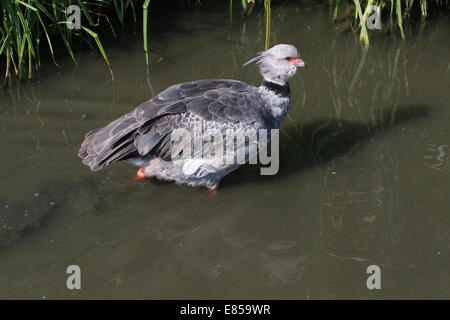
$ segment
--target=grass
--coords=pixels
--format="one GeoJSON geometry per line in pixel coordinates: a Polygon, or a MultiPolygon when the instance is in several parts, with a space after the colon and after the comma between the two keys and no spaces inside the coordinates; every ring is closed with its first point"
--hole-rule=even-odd
{"type": "MultiPolygon", "coordinates": [[[[13,79],[22,80],[32,78],[36,70],[40,69],[42,41],[46,43],[54,61],[54,50],[56,46],[63,47],[72,60],[76,63],[74,48],[77,39],[81,39],[89,44],[93,49],[98,51],[112,75],[111,65],[97,30],[100,24],[108,24],[115,36],[114,28],[110,20],[114,16],[121,26],[125,25],[126,14],[131,11],[135,24],[137,8],[142,8],[143,42],[143,49],[145,53],[147,66],[149,49],[148,36],[148,23],[151,0],[0,0],[0,57],[4,62],[5,67],[4,86],[12,83],[13,79]],[[80,9],[82,25],[79,30],[69,30],[66,14],[66,8],[70,5],[78,5],[80,9]]],[[[422,20],[427,18],[431,6],[438,7],[448,6],[449,0],[329,0],[334,7],[333,19],[338,19],[339,14],[350,7],[350,16],[359,31],[359,37],[364,46],[369,46],[369,31],[365,25],[371,13],[370,6],[375,5],[380,7],[384,17],[388,19],[389,30],[398,29],[402,38],[405,38],[403,23],[405,19],[409,19],[413,12],[419,12],[422,20]]],[[[268,49],[270,45],[272,0],[237,0],[241,4],[244,15],[249,15],[255,7],[260,7],[265,13],[265,37],[264,48],[268,49]]],[[[222,0],[229,4],[230,18],[232,13],[233,0],[222,0]]],[[[284,5],[279,0],[277,4],[284,5]]]]}
{"type": "Polygon", "coordinates": [[[368,19],[372,13],[371,6],[375,5],[379,7],[381,11],[381,16],[388,20],[388,30],[391,31],[398,29],[402,39],[406,39],[403,25],[404,21],[412,18],[412,16],[418,16],[413,13],[418,12],[423,22],[428,16],[430,7],[433,6],[438,8],[448,6],[448,0],[347,0],[335,0],[333,2],[335,7],[333,17],[336,20],[340,11],[346,11],[351,13],[353,8],[354,13],[352,18],[356,22],[360,40],[367,48],[370,44],[368,27],[366,27],[368,19]]]}
{"type": "MultiPolygon", "coordinates": [[[[397,27],[402,38],[405,39],[405,35],[403,27],[403,20],[410,18],[413,10],[419,10],[422,20],[427,18],[430,6],[443,7],[448,4],[448,0],[330,0],[330,3],[334,4],[334,12],[333,17],[335,21],[343,8],[348,9],[349,6],[355,10],[352,18],[356,23],[360,34],[359,39],[367,48],[370,44],[368,27],[366,27],[368,19],[372,13],[371,6],[378,6],[382,15],[387,12],[389,24],[389,29],[392,30],[397,27]]],[[[271,9],[271,0],[258,0],[264,4],[265,18],[265,51],[270,47],[271,9]]],[[[247,14],[252,10],[257,0],[241,0],[243,11],[247,14]]],[[[230,12],[231,10],[233,0],[230,0],[230,12]]]]}
{"type": "Polygon", "coordinates": [[[119,21],[123,24],[126,10],[130,8],[135,18],[135,6],[138,0],[92,0],[88,1],[80,0],[1,0],[0,5],[1,18],[0,27],[0,57],[6,60],[5,67],[5,86],[12,81],[13,76],[20,81],[26,78],[31,79],[34,73],[40,66],[40,53],[41,41],[46,41],[51,55],[54,61],[54,53],[55,41],[62,45],[72,60],[76,62],[73,46],[74,38],[80,38],[86,41],[91,45],[95,45],[112,74],[112,70],[108,57],[101,41],[95,29],[103,20],[110,24],[114,34],[114,30],[107,15],[113,7],[119,21]],[[71,23],[66,20],[66,8],[70,5],[78,5],[80,9],[82,25],[80,30],[68,30],[67,25],[71,23]]]}
{"type": "Polygon", "coordinates": [[[145,0],[145,1],[143,5],[143,35],[144,49],[146,56],[146,63],[148,67],[148,9],[151,0],[145,0]]]}
{"type": "Polygon", "coordinates": [[[269,49],[270,45],[270,35],[271,15],[271,0],[264,0],[264,4],[266,20],[266,26],[265,24],[266,29],[265,36],[265,50],[269,49]]]}

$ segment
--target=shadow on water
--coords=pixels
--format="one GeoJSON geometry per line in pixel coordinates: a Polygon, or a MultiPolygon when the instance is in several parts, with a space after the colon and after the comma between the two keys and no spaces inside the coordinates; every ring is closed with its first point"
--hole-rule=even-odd
{"type": "Polygon", "coordinates": [[[221,187],[227,187],[242,183],[243,180],[251,182],[262,181],[266,179],[279,179],[285,176],[299,171],[303,171],[315,166],[320,165],[337,158],[350,155],[370,138],[386,134],[390,128],[404,123],[421,119],[428,116],[432,110],[431,106],[423,105],[411,105],[407,106],[398,106],[384,109],[374,116],[372,121],[365,123],[339,119],[330,119],[316,120],[306,123],[293,122],[280,130],[280,162],[278,174],[271,176],[260,176],[258,166],[248,165],[232,173],[229,177],[223,180],[221,187]]]}
{"type": "Polygon", "coordinates": [[[73,203],[70,199],[83,199],[83,194],[88,194],[95,191],[97,186],[93,180],[76,180],[72,179],[72,181],[65,180],[47,182],[38,190],[32,194],[25,194],[11,201],[4,201],[0,198],[0,248],[12,245],[18,241],[24,235],[40,226],[45,218],[55,213],[67,211],[73,203]]]}
{"type": "MultiPolygon", "coordinates": [[[[351,155],[362,144],[370,138],[385,134],[389,128],[425,117],[433,110],[428,106],[424,105],[415,105],[411,106],[400,106],[383,110],[375,117],[373,123],[361,123],[337,119],[331,119],[319,120],[303,124],[297,123],[290,124],[281,130],[280,145],[280,170],[276,176],[259,176],[259,166],[249,165],[236,171],[224,180],[222,187],[228,188],[234,185],[242,184],[242,181],[253,182],[260,182],[264,179],[283,179],[284,176],[320,165],[337,158],[351,155]]],[[[65,212],[75,205],[72,201],[78,201],[86,197],[92,197],[93,193],[100,199],[105,195],[98,191],[98,181],[86,179],[72,179],[68,181],[50,181],[32,195],[23,195],[19,198],[8,202],[0,200],[0,247],[7,247],[17,242],[23,235],[39,226],[44,218],[54,213],[65,212]]]]}

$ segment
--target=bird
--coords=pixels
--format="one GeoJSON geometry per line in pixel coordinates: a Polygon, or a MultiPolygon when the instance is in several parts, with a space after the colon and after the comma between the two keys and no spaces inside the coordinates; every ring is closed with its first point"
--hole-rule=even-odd
{"type": "Polygon", "coordinates": [[[289,44],[279,44],[257,54],[243,65],[257,64],[262,78],[262,84],[257,87],[239,80],[225,79],[208,79],[186,82],[173,85],[137,107],[131,112],[120,117],[104,127],[92,130],[87,133],[78,154],[83,164],[88,166],[92,171],[97,171],[117,161],[124,161],[139,167],[136,179],[152,178],[197,187],[207,187],[212,193],[216,192],[222,179],[228,174],[240,167],[242,163],[218,159],[219,152],[204,152],[205,149],[217,147],[221,143],[235,154],[239,150],[245,150],[246,162],[250,156],[248,150],[249,140],[245,138],[228,140],[223,142],[230,132],[241,132],[278,129],[289,110],[291,102],[291,94],[288,82],[296,73],[298,67],[305,68],[305,63],[300,57],[296,47],[289,44]],[[206,140],[202,134],[194,134],[199,127],[201,132],[212,132],[214,137],[206,140]],[[192,146],[197,144],[203,144],[205,148],[192,152],[192,146]]]}

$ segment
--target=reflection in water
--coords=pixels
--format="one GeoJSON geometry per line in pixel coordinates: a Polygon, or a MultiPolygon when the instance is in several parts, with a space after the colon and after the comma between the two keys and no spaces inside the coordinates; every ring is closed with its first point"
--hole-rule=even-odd
{"type": "Polygon", "coordinates": [[[153,35],[150,80],[142,64],[145,59],[138,42],[122,34],[124,44],[109,50],[115,76],[113,83],[100,60],[88,54],[80,54],[78,68],[68,63],[59,72],[50,65],[39,81],[0,92],[0,145],[3,151],[0,168],[0,298],[214,298],[448,298],[450,251],[449,180],[449,108],[448,21],[442,20],[405,42],[398,42],[386,36],[373,38],[371,50],[362,50],[355,39],[330,28],[329,11],[321,7],[307,8],[294,4],[272,8],[273,43],[291,43],[297,46],[309,65],[291,84],[294,104],[281,130],[280,171],[276,176],[260,176],[258,166],[245,166],[224,179],[219,198],[212,199],[202,190],[153,181],[133,181],[134,169],[122,163],[94,175],[81,165],[76,154],[85,131],[104,125],[173,83],[203,78],[234,78],[258,84],[256,69],[241,68],[241,64],[263,47],[264,36],[260,24],[263,19],[256,13],[246,19],[234,13],[232,23],[226,11],[212,11],[178,12],[174,23],[151,19],[155,25],[149,30],[164,30],[153,35]],[[371,264],[381,265],[383,289],[378,293],[366,289],[366,267],[371,264]],[[66,266],[80,264],[83,277],[81,291],[69,291],[65,288],[66,266]]]}

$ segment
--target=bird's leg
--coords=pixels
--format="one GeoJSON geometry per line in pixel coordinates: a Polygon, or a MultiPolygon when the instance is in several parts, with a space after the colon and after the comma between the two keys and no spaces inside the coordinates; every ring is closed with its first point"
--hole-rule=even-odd
{"type": "Polygon", "coordinates": [[[216,189],[214,189],[208,188],[208,195],[213,198],[218,197],[219,195],[219,191],[216,189]]]}
{"type": "Polygon", "coordinates": [[[133,180],[141,180],[146,178],[146,176],[143,169],[141,167],[137,172],[137,173],[133,180]]]}

